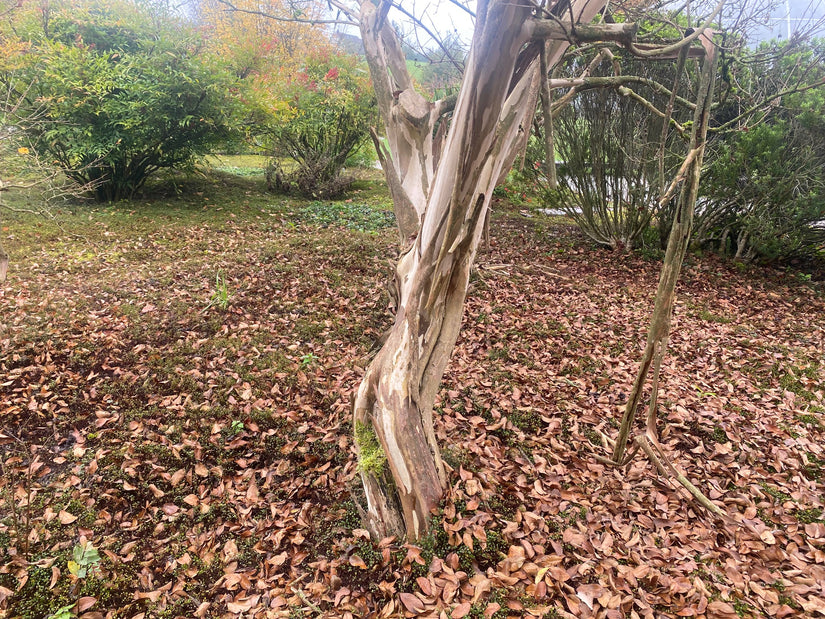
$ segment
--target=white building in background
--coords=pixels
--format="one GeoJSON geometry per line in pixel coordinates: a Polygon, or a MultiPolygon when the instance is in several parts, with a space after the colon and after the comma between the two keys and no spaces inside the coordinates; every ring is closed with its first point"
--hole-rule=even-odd
{"type": "Polygon", "coordinates": [[[755,42],[766,41],[772,39],[786,40],[798,32],[807,32],[816,25],[821,34],[825,17],[825,0],[779,0],[763,28],[754,33],[755,42]]]}

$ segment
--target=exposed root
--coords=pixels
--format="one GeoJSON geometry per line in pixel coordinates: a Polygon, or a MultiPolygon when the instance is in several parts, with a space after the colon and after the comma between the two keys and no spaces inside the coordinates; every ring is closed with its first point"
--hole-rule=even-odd
{"type": "Polygon", "coordinates": [[[598,462],[612,467],[621,468],[628,465],[639,450],[643,451],[660,475],[669,480],[675,480],[688,491],[691,496],[702,506],[714,514],[728,521],[733,522],[726,512],[714,503],[675,467],[659,444],[657,439],[646,434],[636,435],[632,443],[632,447],[628,451],[622,461],[618,462],[610,458],[597,454],[593,454],[594,459],[598,462]]]}

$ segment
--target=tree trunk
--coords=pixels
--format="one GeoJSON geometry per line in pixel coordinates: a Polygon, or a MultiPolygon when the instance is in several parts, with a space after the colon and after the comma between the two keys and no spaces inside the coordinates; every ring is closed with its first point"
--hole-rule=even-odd
{"type": "MultiPolygon", "coordinates": [[[[437,171],[430,177],[425,175],[426,167],[413,161],[428,156],[420,147],[407,126],[389,141],[410,149],[409,156],[393,156],[392,165],[410,203],[415,204],[425,195],[422,224],[412,246],[403,254],[396,271],[400,302],[395,322],[382,349],[369,366],[355,398],[354,415],[359,463],[366,501],[367,527],[376,538],[394,535],[415,539],[427,530],[430,513],[442,496],[447,479],[433,429],[432,406],[459,331],[469,276],[493,190],[505,167],[509,167],[532,119],[538,88],[538,54],[544,43],[535,41],[534,5],[528,0],[493,0],[479,3],[473,44],[448,136],[438,159],[437,171]],[[405,185],[404,167],[422,179],[432,178],[427,192],[423,181],[405,185]],[[373,432],[382,456],[376,459],[368,438],[373,432]]],[[[413,99],[402,91],[380,105],[389,134],[396,132],[393,123],[413,99]]],[[[366,1],[362,6],[362,17],[374,25],[361,26],[363,32],[375,37],[383,33],[382,6],[376,10],[366,1]]],[[[380,62],[379,46],[365,40],[374,81],[383,81],[385,89],[388,63],[380,62]]],[[[578,0],[572,12],[586,22],[602,7],[603,1],[578,0]]],[[[557,62],[568,42],[555,41],[547,62],[557,62]]]]}
{"type": "MultiPolygon", "coordinates": [[[[654,309],[649,328],[646,346],[634,384],[626,405],[618,437],[615,443],[612,458],[617,463],[623,460],[628,439],[649,371],[653,365],[652,390],[648,415],[648,426],[649,430],[655,418],[661,362],[668,344],[676,285],[689,241],[697,196],[715,80],[716,54],[707,34],[705,40],[706,58],[701,72],[689,152],[677,178],[681,177],[682,183],[658,285],[654,309]]],[[[661,200],[669,199],[666,195],[661,200]]]]}
{"type": "Polygon", "coordinates": [[[552,102],[552,92],[549,86],[549,68],[547,65],[547,51],[543,48],[540,60],[541,82],[541,100],[544,132],[545,168],[545,173],[548,187],[554,191],[557,187],[557,172],[555,158],[554,131],[553,125],[552,102]]]}
{"type": "Polygon", "coordinates": [[[0,239],[0,284],[4,283],[6,279],[9,263],[9,257],[4,248],[0,239]]]}
{"type": "Polygon", "coordinates": [[[382,143],[377,134],[372,133],[374,143],[393,201],[402,244],[406,245],[417,233],[426,204],[434,173],[435,163],[440,153],[441,140],[434,139],[436,125],[445,110],[453,104],[449,99],[430,103],[414,89],[400,42],[387,19],[390,3],[384,1],[378,6],[364,1],[361,6],[360,26],[366,55],[381,116],[385,124],[386,144],[382,143]]]}

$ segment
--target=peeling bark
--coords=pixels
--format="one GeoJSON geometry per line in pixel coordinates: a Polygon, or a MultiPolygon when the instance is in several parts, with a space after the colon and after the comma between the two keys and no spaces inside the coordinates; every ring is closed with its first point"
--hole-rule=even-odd
{"type": "MultiPolygon", "coordinates": [[[[434,116],[442,104],[429,104],[413,95],[405,69],[392,63],[394,37],[381,17],[383,6],[376,8],[366,1],[362,6],[362,32],[387,131],[391,168],[388,178],[423,217],[416,239],[401,258],[397,268],[399,303],[396,319],[384,345],[366,371],[354,401],[354,422],[371,424],[387,459],[387,473],[362,472],[368,528],[376,539],[392,535],[415,539],[426,531],[430,515],[446,488],[446,474],[433,428],[432,406],[460,328],[469,277],[495,184],[511,165],[531,123],[538,90],[538,55],[542,45],[531,44],[534,6],[529,0],[493,0],[479,5],[472,49],[446,141],[440,152],[433,140],[434,116]],[[437,171],[430,168],[438,160],[437,171]]],[[[579,0],[573,4],[582,21],[589,21],[604,4],[601,0],[579,0]]],[[[548,63],[557,63],[568,41],[553,41],[549,46],[548,63]]]]}
{"type": "Polygon", "coordinates": [[[382,119],[384,123],[387,146],[382,145],[374,131],[373,138],[394,204],[403,246],[412,239],[417,232],[426,204],[442,142],[434,139],[436,124],[441,116],[449,107],[450,101],[430,102],[414,90],[401,45],[386,17],[391,4],[383,1],[378,7],[369,2],[362,2],[360,24],[366,55],[382,119]]]}

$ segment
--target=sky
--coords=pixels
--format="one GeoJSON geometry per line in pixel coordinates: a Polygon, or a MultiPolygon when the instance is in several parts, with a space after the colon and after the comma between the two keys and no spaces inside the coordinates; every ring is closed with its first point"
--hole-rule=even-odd
{"type": "MultiPolygon", "coordinates": [[[[419,17],[424,25],[443,39],[447,35],[454,34],[458,36],[469,45],[473,33],[474,21],[469,14],[448,0],[404,0],[402,4],[405,10],[419,17]]],[[[402,20],[406,18],[396,11],[391,18],[395,20],[402,20]]],[[[474,9],[475,2],[467,2],[471,9],[474,9]]],[[[421,42],[426,45],[426,41],[422,38],[421,42]]]]}
{"type": "MultiPolygon", "coordinates": [[[[752,37],[754,41],[761,41],[773,38],[786,39],[789,33],[803,31],[817,21],[825,21],[825,0],[773,0],[775,7],[771,12],[769,17],[763,18],[763,24],[753,30],[752,37]]],[[[472,37],[474,22],[471,16],[449,0],[400,0],[404,9],[420,18],[425,26],[443,39],[445,35],[456,34],[468,45],[472,37]]],[[[402,22],[407,19],[395,10],[391,15],[391,19],[396,22],[402,22]]],[[[455,0],[463,2],[473,11],[475,7],[475,0],[455,0]]],[[[420,35],[422,44],[426,47],[432,46],[425,35],[420,35]]],[[[753,0],[752,6],[759,4],[764,5],[764,0],[753,0]]],[[[715,4],[714,0],[705,0],[705,3],[715,4]]],[[[823,24],[819,23],[819,32],[823,31],[823,24]]],[[[697,4],[702,4],[704,0],[698,0],[697,4]]]]}

